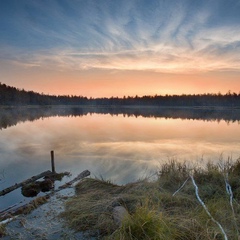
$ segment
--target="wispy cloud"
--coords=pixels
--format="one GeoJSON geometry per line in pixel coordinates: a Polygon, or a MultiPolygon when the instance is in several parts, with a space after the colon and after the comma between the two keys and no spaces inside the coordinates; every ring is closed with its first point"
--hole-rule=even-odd
{"type": "MultiPolygon", "coordinates": [[[[160,72],[192,72],[222,70],[240,70],[240,34],[239,29],[240,20],[233,7],[240,9],[237,1],[231,1],[231,4],[224,0],[218,1],[217,8],[215,3],[204,1],[197,3],[190,1],[173,1],[169,2],[161,1],[108,1],[52,1],[46,4],[41,1],[34,2],[25,0],[18,3],[13,17],[10,22],[10,31],[5,30],[3,37],[0,41],[1,51],[1,58],[28,67],[54,68],[61,70],[107,69],[122,70],[150,70],[160,72]],[[220,13],[224,10],[223,5],[229,14],[223,20],[220,13]],[[20,30],[19,38],[14,39],[10,38],[15,32],[20,30]]],[[[4,14],[5,24],[9,17],[4,14]]]]}

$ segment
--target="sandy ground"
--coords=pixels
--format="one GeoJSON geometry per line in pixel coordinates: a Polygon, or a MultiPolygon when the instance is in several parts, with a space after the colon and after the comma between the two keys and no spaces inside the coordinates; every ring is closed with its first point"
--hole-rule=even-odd
{"type": "Polygon", "coordinates": [[[60,191],[54,194],[48,201],[48,202],[39,207],[27,215],[23,215],[19,216],[11,222],[7,224],[6,228],[7,232],[7,236],[6,236],[1,239],[8,240],[12,239],[17,240],[17,239],[28,240],[43,240],[47,239],[52,240],[61,239],[72,240],[76,239],[81,240],[85,240],[89,239],[93,240],[97,238],[90,237],[86,234],[80,232],[76,233],[65,225],[63,220],[58,217],[59,213],[61,213],[64,209],[64,203],[68,197],[74,195],[74,189],[75,188],[71,187],[60,191]]]}

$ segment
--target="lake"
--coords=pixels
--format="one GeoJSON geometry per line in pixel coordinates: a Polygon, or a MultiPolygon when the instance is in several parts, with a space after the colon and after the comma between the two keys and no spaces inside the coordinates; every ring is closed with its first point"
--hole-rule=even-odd
{"type": "MultiPolygon", "coordinates": [[[[185,109],[153,109],[149,108],[143,109],[120,109],[116,108],[106,109],[89,109],[73,107],[62,107],[60,108],[2,108],[0,116],[0,190],[47,170],[51,170],[50,157],[50,151],[54,149],[56,169],[57,172],[68,171],[72,173],[72,177],[87,169],[91,172],[91,176],[106,179],[118,184],[123,184],[153,175],[160,168],[161,164],[173,159],[180,161],[187,161],[191,163],[200,165],[210,161],[226,160],[230,157],[234,161],[240,157],[240,118],[239,110],[206,110],[197,109],[193,110],[185,109]]],[[[18,190],[0,198],[1,209],[22,200],[18,190]]]]}

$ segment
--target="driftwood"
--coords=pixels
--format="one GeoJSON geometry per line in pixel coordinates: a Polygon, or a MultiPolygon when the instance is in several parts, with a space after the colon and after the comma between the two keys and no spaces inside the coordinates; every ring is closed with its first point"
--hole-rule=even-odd
{"type": "MultiPolygon", "coordinates": [[[[26,204],[16,207],[16,205],[14,205],[0,212],[0,221],[2,221],[6,219],[11,218],[14,216],[19,215],[23,213],[27,213],[34,209],[40,205],[45,203],[53,194],[69,187],[71,187],[71,185],[77,181],[79,181],[84,178],[90,175],[90,171],[86,170],[82,172],[76,177],[72,180],[59,187],[55,190],[53,190],[49,193],[41,197],[36,198],[36,201],[35,199],[26,204]],[[38,202],[38,204],[35,203],[38,202]]],[[[49,170],[50,174],[52,174],[51,170],[50,172],[49,170]]]]}
{"type": "Polygon", "coordinates": [[[43,172],[38,175],[32,177],[20,183],[16,183],[16,184],[9,187],[1,191],[0,192],[0,196],[2,196],[18,188],[23,186],[23,185],[31,183],[43,177],[51,175],[53,173],[49,170],[44,172],[43,172]]]}
{"type": "Polygon", "coordinates": [[[75,182],[80,180],[90,175],[90,171],[86,170],[82,172],[76,177],[72,180],[59,187],[56,191],[58,191],[62,189],[66,188],[70,186],[75,182]]]}

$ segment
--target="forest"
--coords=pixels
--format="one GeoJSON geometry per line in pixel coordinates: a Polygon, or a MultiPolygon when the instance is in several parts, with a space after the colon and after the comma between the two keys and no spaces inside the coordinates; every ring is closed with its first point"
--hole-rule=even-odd
{"type": "Polygon", "coordinates": [[[208,93],[204,94],[194,94],[188,95],[184,94],[180,95],[166,95],[144,96],[140,97],[136,95],[135,97],[129,96],[121,98],[117,97],[105,98],[88,98],[83,96],[63,95],[50,95],[42,94],[31,91],[27,91],[23,89],[18,89],[14,87],[8,86],[6,84],[0,83],[0,106],[15,106],[38,105],[44,106],[51,105],[67,105],[90,106],[145,106],[168,107],[227,107],[233,108],[240,107],[240,93],[230,92],[223,94],[219,93],[215,94],[208,93]]]}

